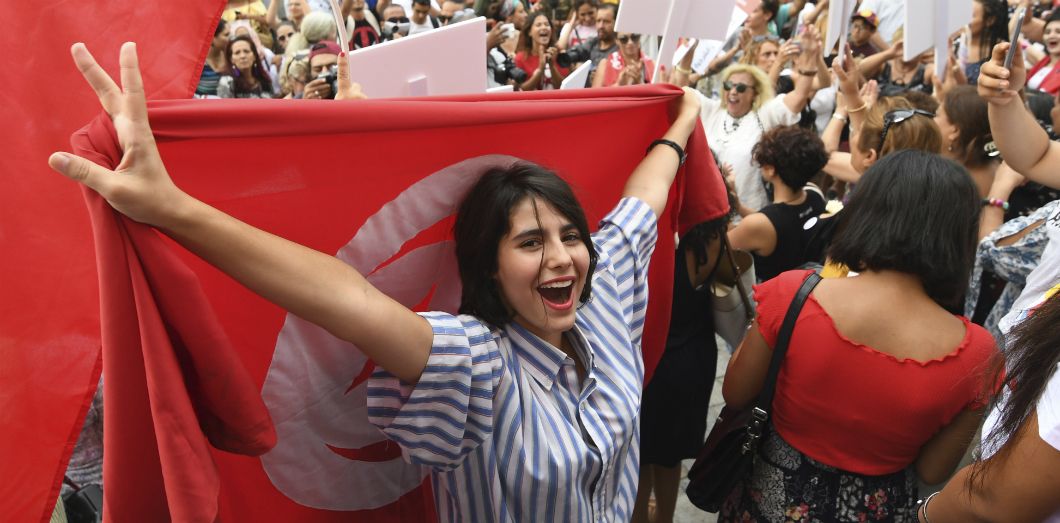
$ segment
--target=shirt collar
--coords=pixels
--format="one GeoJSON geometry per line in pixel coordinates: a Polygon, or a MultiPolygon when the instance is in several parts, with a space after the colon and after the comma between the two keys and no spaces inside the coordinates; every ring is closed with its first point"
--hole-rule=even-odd
{"type": "MultiPolygon", "coordinates": [[[[574,361],[566,353],[541,339],[523,327],[512,321],[507,329],[510,334],[513,347],[518,356],[518,361],[521,369],[525,371],[541,384],[546,390],[550,390],[562,367],[568,360],[572,365],[574,361]]],[[[579,353],[586,357],[586,368],[591,370],[593,358],[588,344],[577,326],[572,329],[572,344],[579,353]]]]}

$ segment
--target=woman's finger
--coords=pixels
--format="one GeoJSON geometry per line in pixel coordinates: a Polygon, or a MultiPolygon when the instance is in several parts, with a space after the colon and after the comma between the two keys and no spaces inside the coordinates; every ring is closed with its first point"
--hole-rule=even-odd
{"type": "Polygon", "coordinates": [[[121,90],[111,78],[99,65],[83,43],[75,43],[71,48],[71,54],[77,67],[87,82],[95,92],[106,112],[112,116],[120,109],[121,90]]]}
{"type": "Polygon", "coordinates": [[[86,159],[64,152],[56,152],[49,157],[48,164],[53,170],[98,192],[106,198],[109,186],[113,183],[113,172],[86,159]]]}
{"type": "Polygon", "coordinates": [[[136,44],[131,42],[127,42],[122,45],[119,60],[121,70],[122,90],[124,94],[122,109],[129,119],[137,123],[147,123],[147,117],[146,100],[136,52],[136,44]]]}

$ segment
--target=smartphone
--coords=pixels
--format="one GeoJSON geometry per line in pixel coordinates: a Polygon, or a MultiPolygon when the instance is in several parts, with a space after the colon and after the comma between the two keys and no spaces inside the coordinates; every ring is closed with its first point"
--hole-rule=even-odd
{"type": "Polygon", "coordinates": [[[1020,7],[1016,13],[1016,21],[1010,39],[1010,47],[1006,55],[1004,62],[1004,66],[1006,69],[1010,69],[1016,52],[1020,49],[1018,40],[1021,35],[1023,26],[1027,12],[1026,7],[1020,7]]]}

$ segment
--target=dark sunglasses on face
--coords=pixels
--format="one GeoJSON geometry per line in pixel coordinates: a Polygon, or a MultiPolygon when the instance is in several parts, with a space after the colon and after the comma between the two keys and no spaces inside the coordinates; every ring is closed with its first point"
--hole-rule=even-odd
{"type": "Polygon", "coordinates": [[[631,39],[635,43],[639,43],[640,39],[640,34],[631,34],[627,35],[618,36],[617,39],[619,43],[624,44],[628,43],[631,39]]]}
{"type": "Polygon", "coordinates": [[[730,81],[726,81],[722,84],[725,91],[729,91],[735,88],[738,93],[743,93],[754,86],[746,84],[740,83],[735,83],[730,81]]]}
{"type": "Polygon", "coordinates": [[[930,118],[934,118],[935,114],[930,112],[918,109],[900,109],[887,112],[884,116],[883,121],[883,128],[881,135],[880,147],[882,148],[886,138],[889,128],[902,122],[907,120],[915,115],[921,115],[930,118]]]}
{"type": "Polygon", "coordinates": [[[289,34],[282,34],[278,35],[278,40],[281,42],[287,41],[288,37],[293,36],[293,32],[289,34]]]}

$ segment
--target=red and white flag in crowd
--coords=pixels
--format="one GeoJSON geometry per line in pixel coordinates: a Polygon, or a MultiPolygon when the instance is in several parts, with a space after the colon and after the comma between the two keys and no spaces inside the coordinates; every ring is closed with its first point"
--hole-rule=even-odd
{"type": "MultiPolygon", "coordinates": [[[[51,62],[15,84],[25,127],[8,126],[3,133],[26,154],[4,162],[23,178],[0,197],[0,230],[9,254],[0,263],[4,287],[0,337],[0,391],[6,428],[0,441],[0,512],[17,520],[46,520],[99,372],[101,330],[105,381],[105,498],[108,521],[164,520],[409,521],[433,519],[429,490],[423,486],[424,471],[404,463],[397,448],[366,422],[363,381],[372,366],[358,352],[259,298],[158,233],[114,214],[96,195],[86,192],[91,228],[75,187],[43,166],[49,152],[66,148],[60,138],[98,114],[98,102],[71,65],[66,44],[83,39],[114,77],[119,42],[137,40],[149,96],[189,97],[223,1],[146,4],[126,13],[103,2],[41,2],[15,7],[15,17],[29,33],[50,28],[49,39],[14,49],[51,62]],[[49,10],[55,14],[46,24],[33,18],[49,10]]],[[[648,143],[668,128],[668,108],[682,93],[666,86],[597,91],[519,94],[350,103],[291,101],[176,101],[151,103],[150,118],[164,160],[177,183],[190,193],[254,225],[344,259],[393,296],[418,309],[451,309],[458,294],[448,239],[453,204],[481,166],[522,158],[552,167],[573,184],[592,221],[609,211],[648,143]]],[[[726,208],[724,190],[700,130],[689,143],[690,156],[660,226],[644,345],[648,373],[661,353],[669,315],[674,230],[720,215],[726,208]]],[[[120,157],[109,121],[99,116],[73,138],[74,151],[113,166],[120,157]]]]}
{"type": "MultiPolygon", "coordinates": [[[[256,296],[155,231],[116,215],[95,194],[87,193],[96,235],[101,285],[105,384],[105,492],[108,517],[117,522],[166,513],[179,520],[411,521],[433,519],[425,470],[405,463],[398,448],[367,422],[364,382],[373,365],[353,347],[256,296]]],[[[671,86],[622,89],[356,102],[254,101],[177,101],[152,103],[149,114],[163,158],[174,180],[188,192],[248,223],[348,261],[383,291],[416,310],[456,310],[459,288],[449,236],[453,214],[466,189],[486,167],[524,159],[550,166],[572,183],[592,221],[601,217],[617,202],[626,177],[644,155],[645,145],[668,129],[668,110],[683,92],[671,86]]],[[[699,130],[688,147],[692,155],[675,185],[669,209],[663,217],[650,280],[652,289],[645,335],[645,364],[651,369],[662,351],[669,316],[674,231],[719,215],[727,209],[721,181],[699,130]]],[[[108,120],[102,116],[73,138],[75,152],[115,166],[121,155],[108,120]]]]}

